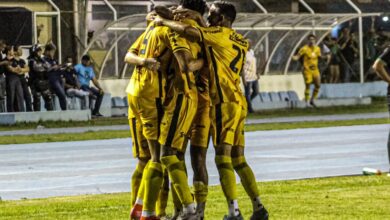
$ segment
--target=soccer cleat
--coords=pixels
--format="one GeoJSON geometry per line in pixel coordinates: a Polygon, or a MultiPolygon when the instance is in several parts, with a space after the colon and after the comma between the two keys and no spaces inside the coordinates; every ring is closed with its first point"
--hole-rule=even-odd
{"type": "Polygon", "coordinates": [[[203,220],[204,218],[205,207],[205,203],[199,203],[198,205],[197,203],[196,212],[198,215],[200,220],[203,220]]]}
{"type": "Polygon", "coordinates": [[[182,213],[178,219],[181,220],[199,220],[199,217],[197,213],[196,212],[194,213],[182,213]]]}
{"type": "Polygon", "coordinates": [[[169,220],[178,220],[181,214],[181,209],[175,209],[174,213],[171,219],[169,220]]]}
{"type": "Polygon", "coordinates": [[[264,206],[259,210],[255,211],[250,218],[250,220],[268,220],[269,216],[268,212],[264,207],[264,206]]]}
{"type": "Polygon", "coordinates": [[[317,108],[317,106],[314,101],[315,100],[311,100],[309,104],[313,107],[316,108],[317,108]]]}
{"type": "Polygon", "coordinates": [[[140,219],[142,214],[142,210],[143,206],[139,204],[135,204],[132,208],[130,214],[130,219],[133,220],[138,220],[140,219]]]}
{"type": "Polygon", "coordinates": [[[172,220],[172,217],[168,215],[164,215],[166,216],[159,216],[160,220],[172,220]]]}
{"type": "Polygon", "coordinates": [[[143,216],[139,219],[142,220],[160,220],[160,218],[156,216],[145,217],[143,216]]]}
{"type": "Polygon", "coordinates": [[[243,216],[241,215],[241,211],[238,216],[234,216],[226,215],[224,216],[223,220],[244,220],[243,216]]]}

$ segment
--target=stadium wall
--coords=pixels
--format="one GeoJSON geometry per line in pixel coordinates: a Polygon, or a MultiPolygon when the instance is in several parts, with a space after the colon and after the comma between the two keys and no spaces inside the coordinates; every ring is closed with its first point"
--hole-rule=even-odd
{"type": "MultiPolygon", "coordinates": [[[[386,96],[387,84],[383,82],[379,81],[378,82],[360,83],[351,83],[329,84],[322,84],[319,96],[320,99],[356,98],[378,96],[386,96]]],[[[290,75],[269,75],[261,76],[259,83],[261,92],[271,92],[292,91],[296,92],[301,100],[304,98],[304,89],[305,87],[302,74],[292,74],[290,75]]],[[[126,94],[125,90],[130,79],[102,79],[100,82],[104,90],[111,94],[112,97],[125,97],[126,94]]]]}
{"type": "MultiPolygon", "coordinates": [[[[259,82],[260,84],[260,90],[266,92],[270,92],[287,91],[292,90],[298,93],[299,98],[303,98],[303,94],[304,86],[303,79],[301,74],[294,74],[292,75],[286,75],[262,76],[259,82]]],[[[117,96],[122,97],[126,96],[125,90],[130,79],[101,79],[100,82],[104,90],[110,93],[113,98],[117,96]]]]}
{"type": "MultiPolygon", "coordinates": [[[[50,5],[46,2],[40,2],[20,1],[0,1],[0,7],[23,7],[31,11],[45,12],[46,11],[52,11],[52,9],[50,5]]],[[[48,17],[38,17],[37,20],[37,25],[38,25],[42,24],[44,27],[44,31],[42,31],[40,36],[39,39],[40,42],[45,43],[50,39],[53,37],[51,37],[52,29],[52,20],[48,17]]]]}

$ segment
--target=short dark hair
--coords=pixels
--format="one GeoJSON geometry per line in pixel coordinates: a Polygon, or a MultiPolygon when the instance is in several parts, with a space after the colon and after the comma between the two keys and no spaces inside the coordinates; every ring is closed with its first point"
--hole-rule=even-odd
{"type": "Polygon", "coordinates": [[[7,45],[4,49],[4,54],[8,54],[8,52],[13,50],[13,47],[9,45],[7,45]]]}
{"type": "Polygon", "coordinates": [[[309,34],[307,38],[307,39],[314,38],[316,39],[316,36],[313,34],[309,34]]]}
{"type": "Polygon", "coordinates": [[[199,12],[202,16],[205,13],[207,6],[206,2],[203,0],[180,0],[180,5],[184,8],[193,10],[199,12]]]}
{"type": "Polygon", "coordinates": [[[220,14],[224,15],[226,17],[233,23],[235,21],[236,17],[236,10],[234,5],[225,1],[216,1],[212,4],[214,5],[218,8],[220,9],[220,14]]]}
{"type": "Polygon", "coordinates": [[[49,51],[56,50],[56,46],[52,43],[49,43],[45,45],[45,51],[49,51]]]}
{"type": "Polygon", "coordinates": [[[42,50],[42,48],[37,44],[33,45],[30,49],[30,53],[32,54],[33,53],[37,53],[37,52],[42,50]]]}
{"type": "Polygon", "coordinates": [[[13,48],[14,51],[17,51],[20,47],[20,45],[14,45],[13,48]]]}
{"type": "Polygon", "coordinates": [[[83,55],[81,59],[83,61],[90,61],[90,56],[86,54],[87,55],[83,55]]]}
{"type": "Polygon", "coordinates": [[[6,43],[4,39],[0,39],[0,44],[2,44],[6,45],[6,43]]]}

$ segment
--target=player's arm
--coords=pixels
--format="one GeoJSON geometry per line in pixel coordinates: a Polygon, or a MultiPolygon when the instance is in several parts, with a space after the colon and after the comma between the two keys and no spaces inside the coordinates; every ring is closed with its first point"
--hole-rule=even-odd
{"type": "Polygon", "coordinates": [[[133,52],[127,52],[126,56],[125,57],[125,61],[126,63],[138,66],[144,67],[153,71],[157,71],[160,67],[160,62],[159,62],[154,58],[144,58],[140,57],[136,54],[133,52]]]}
{"type": "Polygon", "coordinates": [[[373,67],[373,68],[379,77],[386,82],[390,84],[390,78],[389,74],[386,69],[386,67],[385,69],[386,63],[380,59],[378,59],[374,62],[373,67]]]}
{"type": "Polygon", "coordinates": [[[156,59],[152,58],[145,58],[138,56],[139,50],[141,49],[142,41],[144,40],[145,32],[144,33],[140,35],[130,48],[125,56],[124,61],[129,64],[147,68],[153,71],[157,71],[159,69],[160,65],[160,64],[156,59]]]}
{"type": "Polygon", "coordinates": [[[202,68],[204,64],[204,60],[202,59],[194,59],[190,60],[190,61],[188,65],[188,69],[189,67],[190,72],[194,72],[199,70],[202,69],[202,68]]]}
{"type": "Polygon", "coordinates": [[[202,15],[198,12],[188,9],[176,9],[173,14],[174,15],[174,19],[173,20],[179,21],[183,19],[191,19],[197,22],[198,25],[202,27],[207,27],[206,23],[204,20],[202,15]]]}
{"type": "Polygon", "coordinates": [[[301,59],[302,55],[298,54],[297,54],[293,56],[292,55],[292,59],[295,61],[297,61],[301,59]]]}
{"type": "Polygon", "coordinates": [[[295,61],[299,61],[300,60],[304,53],[304,47],[302,47],[296,55],[292,56],[292,59],[295,61]]]}
{"type": "Polygon", "coordinates": [[[385,81],[385,82],[390,83],[390,77],[386,67],[388,65],[387,63],[390,59],[390,48],[387,48],[378,58],[374,63],[372,67],[380,78],[385,81]]]}
{"type": "Polygon", "coordinates": [[[201,34],[198,29],[190,25],[186,24],[182,22],[165,19],[161,17],[156,17],[155,21],[154,21],[156,25],[165,26],[169,27],[172,30],[187,38],[191,39],[195,39],[196,41],[200,41],[201,39],[201,34]]]}

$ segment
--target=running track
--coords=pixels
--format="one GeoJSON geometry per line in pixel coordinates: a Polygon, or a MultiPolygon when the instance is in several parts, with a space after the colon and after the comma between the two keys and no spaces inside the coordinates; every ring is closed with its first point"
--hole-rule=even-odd
{"type": "MultiPolygon", "coordinates": [[[[42,198],[54,196],[124,192],[128,192],[130,188],[130,175],[136,164],[136,160],[131,157],[130,139],[115,139],[108,140],[12,145],[0,145],[0,196],[2,200],[12,200],[24,198],[42,198]]],[[[263,181],[297,179],[319,177],[361,174],[362,167],[373,167],[388,171],[387,147],[386,147],[389,125],[378,125],[339,127],[251,132],[246,133],[246,153],[248,162],[254,170],[257,180],[263,181]]],[[[207,160],[210,179],[210,184],[218,184],[218,174],[213,161],[214,149],[210,146],[207,160]]],[[[192,179],[192,172],[189,168],[190,180],[192,179]]],[[[187,160],[188,168],[191,164],[187,160]]]]}

